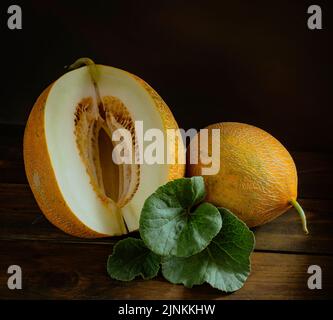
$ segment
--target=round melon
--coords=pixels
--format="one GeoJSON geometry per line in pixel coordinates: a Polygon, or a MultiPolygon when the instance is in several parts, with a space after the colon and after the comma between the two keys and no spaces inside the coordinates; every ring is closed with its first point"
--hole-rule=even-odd
{"type": "MultiPolygon", "coordinates": [[[[304,230],[308,234],[305,215],[297,200],[297,171],[293,159],[285,147],[275,138],[264,130],[248,124],[233,122],[215,123],[207,127],[209,135],[207,150],[200,150],[204,154],[212,155],[212,162],[219,163],[220,167],[216,174],[204,175],[207,194],[206,200],[219,207],[225,207],[232,211],[250,227],[258,226],[266,223],[281,215],[293,206],[299,212],[304,230]],[[219,146],[219,153],[213,153],[212,145],[219,146]],[[212,134],[213,130],[218,130],[219,134],[215,136],[212,134]]],[[[208,165],[201,161],[192,164],[188,162],[188,172],[190,176],[202,175],[202,169],[208,165]]],[[[200,134],[190,142],[200,141],[200,134]]]]}

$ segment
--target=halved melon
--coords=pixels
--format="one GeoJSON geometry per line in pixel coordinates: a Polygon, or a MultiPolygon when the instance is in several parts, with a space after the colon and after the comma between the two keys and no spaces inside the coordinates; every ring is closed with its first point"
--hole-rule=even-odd
{"type": "MultiPolygon", "coordinates": [[[[95,65],[98,75],[98,92],[91,78],[91,70],[86,66],[67,73],[53,83],[40,95],[33,108],[29,117],[24,136],[24,162],[29,183],[39,206],[50,222],[71,235],[82,237],[99,237],[121,235],[138,229],[140,213],[145,199],[161,185],[167,181],[184,176],[185,166],[178,159],[178,149],[184,147],[179,139],[175,148],[175,164],[148,164],[135,161],[131,164],[116,164],[112,159],[114,144],[111,138],[113,131],[119,128],[128,129],[133,138],[133,157],[138,157],[140,151],[137,147],[137,138],[134,126],[135,121],[142,120],[144,131],[154,127],[165,133],[167,129],[178,129],[177,124],[170,110],[161,98],[149,85],[139,78],[127,72],[109,66],[95,65]]],[[[165,146],[168,142],[168,135],[164,133],[165,146]]],[[[143,141],[143,150],[149,142],[143,141]]]]}

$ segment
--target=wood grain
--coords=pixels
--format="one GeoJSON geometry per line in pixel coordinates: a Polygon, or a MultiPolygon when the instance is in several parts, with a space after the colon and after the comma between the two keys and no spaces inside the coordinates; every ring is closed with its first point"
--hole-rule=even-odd
{"type": "MultiPolygon", "coordinates": [[[[273,221],[263,226],[254,229],[256,238],[256,249],[283,252],[293,252],[310,253],[333,254],[333,248],[332,244],[333,234],[333,219],[331,218],[333,214],[333,200],[318,200],[306,199],[300,201],[307,213],[310,235],[305,235],[302,231],[298,214],[294,209],[273,221]]],[[[76,238],[66,234],[49,223],[43,216],[34,199],[29,187],[26,185],[4,184],[0,184],[0,203],[2,204],[0,208],[0,239],[7,240],[39,240],[78,243],[114,243],[118,238],[91,240],[76,238]]]]}
{"type": "Polygon", "coordinates": [[[19,126],[0,126],[0,298],[9,299],[147,299],[325,299],[333,297],[333,178],[333,155],[329,153],[293,152],[299,175],[299,201],[307,213],[310,235],[303,234],[297,213],[293,209],[266,225],[255,228],[256,248],[252,256],[252,272],[244,287],[235,293],[226,295],[206,285],[189,289],[179,285],[173,285],[164,280],[162,276],[150,281],[136,280],[128,283],[111,280],[106,273],[105,262],[118,238],[91,240],[75,238],[64,233],[49,223],[39,209],[26,180],[23,164],[22,153],[23,128],[19,126]],[[7,267],[12,264],[19,264],[23,270],[23,290],[10,291],[7,287],[7,267]],[[308,290],[307,285],[307,267],[313,264],[321,265],[323,272],[323,290],[308,290]]]}
{"type": "Polygon", "coordinates": [[[156,279],[151,281],[137,280],[130,282],[120,282],[109,278],[106,272],[106,258],[112,251],[112,245],[63,244],[46,242],[28,241],[3,241],[0,250],[0,298],[32,299],[170,299],[323,299],[332,296],[333,290],[333,281],[331,271],[333,267],[333,257],[314,255],[315,256],[269,253],[253,253],[252,258],[252,272],[244,287],[233,294],[224,294],[208,285],[200,286],[188,289],[180,285],[174,285],[167,282],[160,276],[156,279]],[[8,290],[6,270],[10,264],[17,264],[22,267],[23,275],[23,290],[8,290]],[[307,286],[308,275],[307,270],[310,264],[317,264],[321,266],[323,271],[323,290],[309,290],[307,286]]]}
{"type": "Polygon", "coordinates": [[[295,209],[291,209],[286,213],[274,220],[264,225],[254,229],[256,240],[256,249],[262,251],[272,251],[295,252],[310,253],[333,254],[333,247],[332,243],[333,235],[333,200],[301,199],[299,201],[306,213],[310,235],[305,235],[302,230],[299,216],[295,209]]]}

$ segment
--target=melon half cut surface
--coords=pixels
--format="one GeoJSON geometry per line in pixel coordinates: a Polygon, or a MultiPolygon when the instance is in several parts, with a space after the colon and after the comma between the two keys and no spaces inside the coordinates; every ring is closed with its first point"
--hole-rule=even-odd
{"type": "MultiPolygon", "coordinates": [[[[98,74],[97,83],[93,83],[89,68],[86,66],[67,73],[50,85],[39,97],[32,110],[25,130],[24,141],[24,155],[25,167],[29,183],[36,199],[45,216],[55,225],[69,234],[81,237],[97,237],[121,235],[138,229],[140,213],[145,200],[150,195],[160,186],[169,181],[184,176],[184,165],[177,158],[179,148],[184,148],[181,140],[177,139],[175,150],[175,164],[157,164],[137,163],[136,159],[143,156],[142,152],[151,141],[142,141],[142,148],[138,148],[138,138],[135,128],[135,121],[142,121],[144,132],[153,127],[165,133],[167,129],[178,129],[177,124],[170,110],[161,98],[149,85],[139,78],[127,72],[109,66],[95,65],[98,74]],[[132,151],[133,163],[117,165],[112,159],[112,152],[116,143],[111,138],[114,131],[120,128],[127,129],[132,138],[132,151]]],[[[164,134],[166,147],[168,135],[164,134]]]]}

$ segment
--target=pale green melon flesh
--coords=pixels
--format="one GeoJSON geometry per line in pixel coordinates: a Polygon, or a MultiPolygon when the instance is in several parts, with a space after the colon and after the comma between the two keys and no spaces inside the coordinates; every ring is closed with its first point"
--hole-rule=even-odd
{"type": "MultiPolygon", "coordinates": [[[[59,188],[68,206],[80,221],[91,229],[99,233],[109,235],[118,235],[138,229],[139,216],[145,199],[161,185],[167,182],[168,174],[168,166],[156,164],[150,165],[144,163],[140,165],[140,183],[133,197],[125,206],[119,207],[113,201],[106,202],[101,200],[92,185],[90,176],[79,152],[75,134],[75,113],[78,103],[84,98],[90,97],[96,102],[95,91],[87,67],[83,67],[65,74],[54,83],[47,98],[45,106],[45,131],[47,144],[51,162],[59,188]]],[[[150,128],[164,130],[163,123],[151,97],[139,82],[127,72],[111,67],[97,65],[99,77],[98,84],[101,96],[110,96],[118,98],[126,107],[132,119],[143,121],[144,131],[150,128]]],[[[105,180],[106,194],[110,197],[117,197],[113,187],[105,180]]],[[[100,145],[107,149],[107,143],[102,132],[99,136],[101,140],[100,145]]],[[[103,179],[110,180],[110,172],[103,172],[103,179]]],[[[150,143],[143,142],[143,149],[150,143]]]]}

